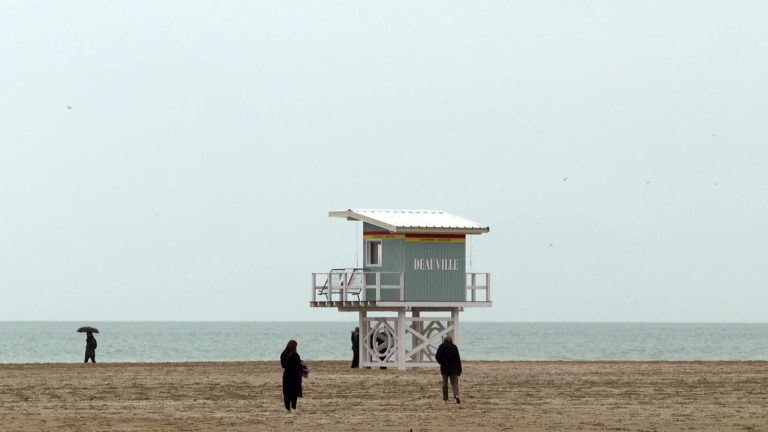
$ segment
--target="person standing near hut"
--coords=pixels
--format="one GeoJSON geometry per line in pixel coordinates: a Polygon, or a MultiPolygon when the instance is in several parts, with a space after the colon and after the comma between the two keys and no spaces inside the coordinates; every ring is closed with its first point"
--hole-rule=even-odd
{"type": "Polygon", "coordinates": [[[281,354],[280,359],[283,370],[282,383],[285,407],[288,414],[297,409],[297,398],[303,397],[302,386],[302,371],[303,367],[301,359],[297,351],[297,342],[294,340],[290,340],[285,349],[281,354]]]}
{"type": "Polygon", "coordinates": [[[359,327],[355,327],[355,328],[351,335],[351,341],[352,345],[353,357],[351,368],[359,368],[359,327]]]}
{"type": "Polygon", "coordinates": [[[96,363],[95,358],[95,351],[97,347],[97,342],[92,332],[87,332],[86,343],[85,358],[84,363],[88,363],[89,358],[93,363],[96,363]]]}
{"type": "Polygon", "coordinates": [[[461,403],[459,395],[459,377],[462,371],[461,361],[459,351],[456,345],[454,344],[451,336],[446,336],[442,344],[439,346],[435,356],[436,361],[440,364],[442,379],[442,386],[443,400],[448,401],[448,380],[450,379],[453,395],[457,403],[461,403]]]}

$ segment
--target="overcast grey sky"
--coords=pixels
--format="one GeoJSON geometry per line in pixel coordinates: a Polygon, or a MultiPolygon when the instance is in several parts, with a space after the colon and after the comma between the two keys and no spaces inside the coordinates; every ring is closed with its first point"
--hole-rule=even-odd
{"type": "Polygon", "coordinates": [[[0,320],[352,320],[354,315],[308,308],[310,273],[355,264],[355,223],[327,218],[327,210],[351,208],[439,208],[490,225],[491,233],[473,239],[473,270],[493,273],[493,308],[464,312],[464,320],[529,321],[765,321],[768,298],[768,1],[269,1],[249,2],[31,1],[4,1],[0,22],[0,320]]]}

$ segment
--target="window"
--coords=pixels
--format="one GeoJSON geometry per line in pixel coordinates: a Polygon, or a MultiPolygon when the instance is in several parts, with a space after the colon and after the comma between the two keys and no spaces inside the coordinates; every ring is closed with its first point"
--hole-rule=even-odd
{"type": "Polygon", "coordinates": [[[372,241],[366,241],[366,266],[382,266],[382,240],[374,240],[372,241]]]}

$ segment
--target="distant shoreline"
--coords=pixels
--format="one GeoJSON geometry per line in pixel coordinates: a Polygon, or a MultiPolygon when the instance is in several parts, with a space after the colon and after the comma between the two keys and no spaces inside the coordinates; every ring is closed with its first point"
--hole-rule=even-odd
{"type": "MultiPolygon", "coordinates": [[[[270,361],[277,358],[288,340],[298,340],[300,351],[308,358],[323,360],[351,360],[350,333],[355,324],[345,322],[285,323],[253,322],[249,323],[179,322],[71,322],[0,323],[0,363],[67,363],[81,361],[85,346],[85,335],[75,331],[84,324],[99,328],[97,361],[126,362],[270,361]]],[[[768,324],[541,324],[464,322],[457,343],[465,360],[531,361],[615,361],[768,360],[768,324]]]]}

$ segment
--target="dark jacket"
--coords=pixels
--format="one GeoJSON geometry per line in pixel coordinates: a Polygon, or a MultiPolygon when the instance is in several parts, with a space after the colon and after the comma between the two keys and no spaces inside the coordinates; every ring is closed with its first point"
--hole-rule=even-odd
{"type": "Polygon", "coordinates": [[[282,384],[284,396],[291,397],[303,397],[302,386],[302,362],[298,353],[288,353],[288,351],[283,351],[280,357],[281,365],[284,368],[282,380],[282,384]]]}
{"type": "Polygon", "coordinates": [[[95,351],[97,347],[97,342],[94,336],[92,335],[88,335],[86,341],[86,355],[92,356],[95,355],[95,351]]]}
{"type": "Polygon", "coordinates": [[[352,331],[351,337],[352,349],[356,352],[359,348],[359,332],[352,331]]]}
{"type": "Polygon", "coordinates": [[[435,358],[440,365],[441,375],[461,375],[462,371],[461,359],[460,358],[459,351],[456,345],[451,342],[446,341],[439,346],[435,356],[435,358]]]}

